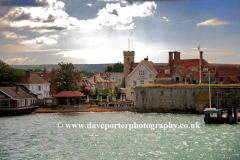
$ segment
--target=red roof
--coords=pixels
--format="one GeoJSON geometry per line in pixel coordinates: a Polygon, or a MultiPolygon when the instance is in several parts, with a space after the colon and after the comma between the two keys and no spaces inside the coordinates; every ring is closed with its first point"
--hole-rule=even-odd
{"type": "Polygon", "coordinates": [[[30,73],[30,77],[29,78],[26,74],[24,80],[25,81],[21,84],[37,84],[46,83],[50,83],[46,81],[46,80],[39,76],[35,73],[30,73]]]}
{"type": "Polygon", "coordinates": [[[218,69],[219,77],[223,77],[236,76],[240,76],[240,66],[236,65],[220,65],[218,69]]]}
{"type": "Polygon", "coordinates": [[[78,91],[63,91],[55,95],[53,96],[55,97],[82,97],[86,96],[82,93],[78,91]]]}

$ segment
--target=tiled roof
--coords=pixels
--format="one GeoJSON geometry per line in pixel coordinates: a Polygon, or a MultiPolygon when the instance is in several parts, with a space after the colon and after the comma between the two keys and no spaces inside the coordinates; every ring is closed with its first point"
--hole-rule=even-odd
{"type": "Polygon", "coordinates": [[[232,81],[236,83],[240,82],[239,81],[237,77],[235,76],[229,76],[232,81]]]}
{"type": "Polygon", "coordinates": [[[48,82],[44,79],[40,77],[40,76],[35,73],[30,73],[30,77],[29,78],[26,74],[24,80],[25,81],[21,84],[37,84],[46,83],[50,83],[48,82]]]}
{"type": "Polygon", "coordinates": [[[150,69],[151,70],[157,75],[158,73],[156,69],[155,69],[153,65],[154,65],[152,61],[143,60],[143,64],[144,62],[150,69]]]}
{"type": "Polygon", "coordinates": [[[86,96],[82,93],[78,91],[63,91],[55,95],[53,96],[55,97],[82,97],[86,96]]]}
{"type": "Polygon", "coordinates": [[[221,65],[218,67],[218,71],[219,77],[223,77],[236,76],[240,76],[240,66],[238,65],[221,65]]]}
{"type": "Polygon", "coordinates": [[[19,92],[16,91],[16,86],[12,86],[14,87],[0,87],[0,91],[2,91],[2,93],[5,93],[11,97],[11,98],[16,99],[26,99],[31,98],[32,100],[32,98],[36,99],[37,98],[33,95],[29,93],[23,89],[22,89],[20,85],[19,87],[19,92]]]}

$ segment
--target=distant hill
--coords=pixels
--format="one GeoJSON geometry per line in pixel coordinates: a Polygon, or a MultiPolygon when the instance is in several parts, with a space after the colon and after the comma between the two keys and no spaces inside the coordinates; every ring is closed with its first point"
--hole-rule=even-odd
{"type": "MultiPolygon", "coordinates": [[[[91,71],[98,72],[105,71],[105,70],[107,67],[109,65],[113,66],[113,63],[109,63],[111,64],[75,64],[74,65],[78,71],[84,70],[88,72],[93,72],[91,71]]],[[[51,71],[53,67],[54,68],[56,69],[60,67],[59,65],[55,64],[43,64],[41,65],[10,65],[14,68],[17,69],[21,69],[26,70],[31,69],[35,70],[36,69],[42,69],[42,71],[45,67],[47,70],[47,71],[51,71]]]]}
{"type": "MultiPolygon", "coordinates": [[[[78,71],[80,71],[84,70],[88,72],[92,72],[92,71],[96,72],[100,72],[103,71],[103,73],[108,65],[113,66],[114,64],[115,63],[110,63],[108,64],[74,64],[74,65],[78,71]]],[[[25,70],[30,69],[36,70],[34,69],[42,69],[42,71],[45,67],[47,70],[47,71],[51,71],[53,67],[54,68],[56,69],[59,68],[59,65],[55,64],[43,64],[41,65],[10,65],[14,68],[17,69],[21,69],[25,70]]],[[[221,64],[211,63],[211,65],[219,67],[217,66],[221,65],[236,65],[234,64],[221,64]]],[[[154,63],[157,65],[167,65],[167,63],[154,63]]]]}

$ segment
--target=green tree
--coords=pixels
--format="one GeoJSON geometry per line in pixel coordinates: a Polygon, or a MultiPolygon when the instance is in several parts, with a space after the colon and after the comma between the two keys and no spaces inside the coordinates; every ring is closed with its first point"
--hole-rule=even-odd
{"type": "Polygon", "coordinates": [[[121,86],[123,88],[125,88],[125,75],[122,79],[121,86]]]}
{"type": "Polygon", "coordinates": [[[0,86],[14,86],[18,83],[22,82],[24,77],[24,74],[23,73],[19,73],[19,71],[18,70],[11,67],[11,66],[0,60],[0,86]]]}
{"type": "Polygon", "coordinates": [[[107,69],[106,67],[105,72],[123,72],[124,65],[122,64],[120,63],[122,62],[117,62],[119,63],[116,63],[112,66],[107,66],[107,69]]]}
{"type": "Polygon", "coordinates": [[[110,93],[110,88],[108,87],[104,87],[103,92],[103,94],[107,94],[110,93]]]}
{"type": "Polygon", "coordinates": [[[123,72],[124,65],[122,64],[120,63],[122,62],[117,62],[119,63],[115,63],[113,66],[113,68],[112,72],[123,72]]]}
{"type": "Polygon", "coordinates": [[[107,66],[107,67],[104,72],[112,72],[113,68],[112,66],[107,66]]]}
{"type": "Polygon", "coordinates": [[[52,77],[54,77],[54,81],[57,82],[57,86],[55,90],[58,92],[65,91],[74,91],[79,90],[79,87],[76,86],[76,82],[80,82],[81,78],[79,72],[75,72],[74,70],[75,68],[73,64],[71,63],[64,63],[62,62],[57,64],[61,67],[58,69],[57,70],[57,74],[52,77]]]}

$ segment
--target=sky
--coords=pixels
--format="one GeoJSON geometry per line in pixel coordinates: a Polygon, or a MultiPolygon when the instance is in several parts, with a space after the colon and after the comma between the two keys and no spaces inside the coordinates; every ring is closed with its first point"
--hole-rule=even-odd
{"type": "Polygon", "coordinates": [[[155,63],[168,63],[168,51],[177,51],[181,52],[181,59],[199,59],[199,54],[198,45],[203,52],[203,58],[212,63],[235,64],[240,64],[240,9],[240,0],[157,0],[153,1],[141,0],[23,0],[0,0],[0,60],[12,65],[25,65],[56,64],[59,62],[78,64],[98,64],[123,62],[123,51],[131,50],[135,51],[135,62],[139,62],[148,56],[149,60],[155,63]]]}

